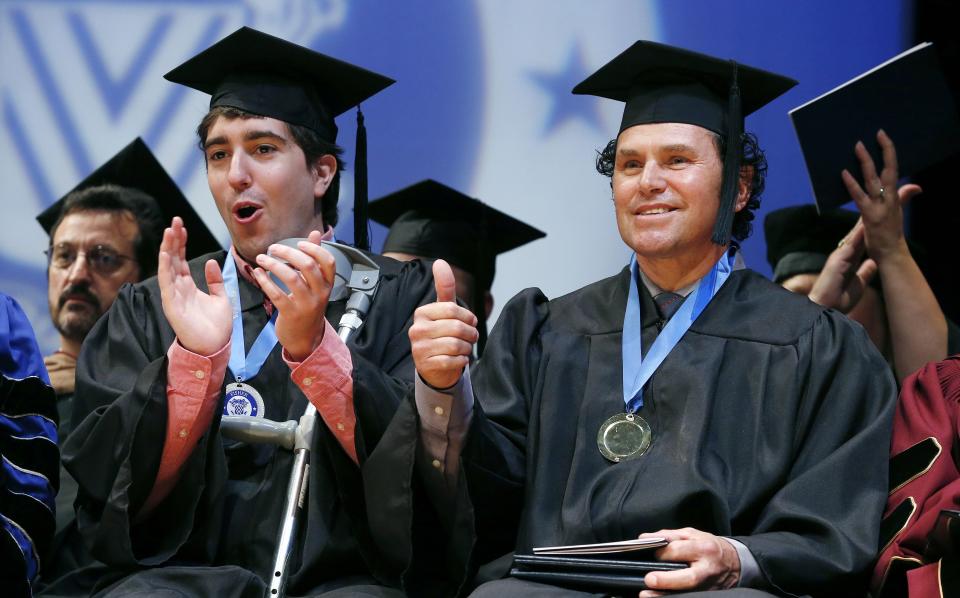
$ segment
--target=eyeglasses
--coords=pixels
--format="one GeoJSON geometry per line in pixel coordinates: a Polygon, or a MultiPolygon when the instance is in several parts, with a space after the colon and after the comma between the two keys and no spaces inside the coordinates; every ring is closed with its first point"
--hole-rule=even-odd
{"type": "Polygon", "coordinates": [[[122,255],[107,246],[97,245],[87,250],[78,250],[70,244],[62,243],[43,251],[48,259],[48,266],[63,270],[69,269],[75,262],[79,255],[83,254],[89,267],[96,272],[102,275],[108,275],[114,273],[122,267],[125,261],[135,259],[129,256],[122,255]]]}

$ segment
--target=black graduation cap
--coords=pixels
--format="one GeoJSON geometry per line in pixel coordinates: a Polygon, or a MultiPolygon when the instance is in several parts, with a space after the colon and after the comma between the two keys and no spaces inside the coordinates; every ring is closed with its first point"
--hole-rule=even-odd
{"type": "Polygon", "coordinates": [[[722,135],[728,140],[724,168],[720,208],[713,235],[714,242],[725,246],[730,239],[740,166],[740,139],[743,132],[744,118],[784,93],[798,83],[793,79],[735,62],[659,43],[640,40],[574,87],[573,93],[591,95],[622,101],[626,104],[619,132],[636,125],[671,122],[697,125],[722,135]]]}
{"type": "MultiPolygon", "coordinates": [[[[337,129],[334,118],[394,83],[392,79],[248,27],[242,27],[164,75],[167,80],[190,87],[211,95],[210,107],[229,106],[255,114],[310,128],[327,141],[336,143],[337,129]]],[[[355,243],[362,248],[367,248],[366,201],[366,137],[362,114],[358,111],[358,122],[355,181],[355,243]]]]}
{"type": "Polygon", "coordinates": [[[828,257],[837,247],[839,241],[845,237],[859,220],[859,214],[852,211],[840,209],[829,210],[820,215],[815,205],[805,204],[773,210],[764,219],[764,230],[767,249],[767,259],[774,272],[774,281],[778,283],[798,274],[820,273],[828,257]]]}
{"type": "Polygon", "coordinates": [[[141,138],[137,137],[125,147],[36,217],[38,221],[48,235],[59,218],[66,199],[72,194],[88,188],[110,184],[139,190],[154,198],[166,225],[176,216],[181,217],[190,236],[187,248],[187,257],[191,258],[223,249],[220,244],[195,211],[185,196],[141,138]]]}
{"type": "Polygon", "coordinates": [[[496,256],[545,236],[544,232],[441,183],[428,178],[370,203],[370,219],[390,227],[382,252],[402,252],[429,258],[441,258],[474,275],[479,290],[489,290],[494,277],[496,256]]]}

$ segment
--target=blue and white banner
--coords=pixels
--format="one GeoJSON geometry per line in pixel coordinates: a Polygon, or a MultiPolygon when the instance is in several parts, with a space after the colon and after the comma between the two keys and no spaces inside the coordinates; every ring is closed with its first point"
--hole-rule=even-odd
{"type": "MultiPolygon", "coordinates": [[[[498,307],[524,286],[539,286],[552,297],[617,271],[626,252],[616,228],[608,181],[594,171],[594,158],[619,126],[620,106],[613,102],[570,95],[571,87],[637,39],[648,38],[733,58],[800,79],[801,85],[748,123],[768,152],[770,176],[762,214],[774,207],[811,201],[812,197],[786,111],[909,46],[906,0],[811,1],[802,3],[608,0],[404,0],[0,0],[0,138],[5,151],[0,164],[3,216],[0,238],[0,288],[18,299],[32,321],[44,352],[54,349],[57,341],[47,310],[44,250],[48,241],[33,217],[136,136],[142,136],[220,239],[227,235],[209,194],[194,131],[209,97],[162,80],[163,73],[244,23],[395,78],[399,82],[363,105],[369,137],[370,194],[373,198],[431,176],[547,231],[548,237],[500,257],[494,291],[498,307]]],[[[355,115],[351,110],[338,120],[349,166],[342,185],[340,239],[351,241],[352,169],[355,115]]],[[[748,263],[764,269],[763,243],[758,233],[743,245],[748,263]]],[[[382,242],[384,229],[374,226],[374,248],[382,242]]]]}

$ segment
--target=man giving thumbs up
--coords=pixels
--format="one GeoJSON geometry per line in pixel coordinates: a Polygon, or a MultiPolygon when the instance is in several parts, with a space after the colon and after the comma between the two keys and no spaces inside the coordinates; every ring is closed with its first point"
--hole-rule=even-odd
{"type": "Polygon", "coordinates": [[[413,324],[409,330],[412,353],[416,369],[421,380],[434,389],[448,389],[457,383],[469,361],[473,345],[478,340],[477,318],[471,311],[456,304],[456,282],[450,265],[443,260],[438,260],[432,265],[437,297],[436,303],[423,305],[416,310],[413,324]]]}

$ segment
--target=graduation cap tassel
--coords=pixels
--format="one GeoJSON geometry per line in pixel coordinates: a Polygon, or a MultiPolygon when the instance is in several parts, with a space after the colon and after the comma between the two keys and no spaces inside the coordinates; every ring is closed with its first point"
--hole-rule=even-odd
{"type": "Polygon", "coordinates": [[[492,284],[495,273],[495,259],[496,254],[491,252],[489,245],[490,236],[493,234],[488,217],[489,211],[481,208],[480,213],[478,254],[480,258],[477,263],[478,270],[485,271],[489,262],[490,272],[483,272],[482,276],[475,277],[474,294],[472,301],[477,319],[478,339],[476,347],[476,354],[477,358],[482,356],[488,336],[485,308],[485,296],[492,284]]]}
{"type": "Polygon", "coordinates": [[[712,237],[713,242],[719,245],[727,245],[730,241],[735,211],[735,206],[738,195],[740,175],[740,159],[743,129],[743,121],[740,92],[738,84],[738,67],[736,62],[731,60],[733,70],[728,102],[727,119],[727,138],[719,209],[712,237]]]}
{"type": "Polygon", "coordinates": [[[354,247],[365,251],[370,249],[367,208],[368,199],[367,172],[367,148],[366,129],[364,123],[364,117],[358,105],[357,112],[357,124],[355,158],[354,193],[354,247]]]}

